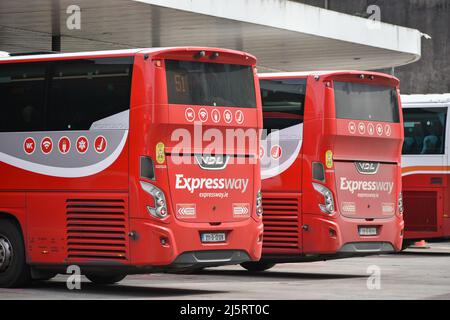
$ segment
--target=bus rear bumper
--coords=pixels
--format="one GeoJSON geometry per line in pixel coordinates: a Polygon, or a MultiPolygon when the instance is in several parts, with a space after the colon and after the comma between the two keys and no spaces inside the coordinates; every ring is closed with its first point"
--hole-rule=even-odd
{"type": "Polygon", "coordinates": [[[181,223],[177,221],[166,225],[152,223],[151,221],[139,219],[130,222],[130,227],[136,235],[135,239],[130,239],[130,265],[167,267],[169,269],[216,266],[220,265],[237,264],[247,261],[256,261],[260,259],[262,248],[262,237],[263,227],[261,222],[257,222],[251,218],[246,221],[223,223],[219,226],[212,226],[208,223],[181,223]],[[200,232],[226,232],[226,241],[219,243],[201,243],[200,232]]]}
{"type": "Polygon", "coordinates": [[[202,251],[185,252],[179,255],[172,264],[173,267],[193,267],[214,266],[234,264],[239,264],[243,262],[252,261],[251,257],[245,251],[241,250],[206,250],[202,251]]]}
{"type": "Polygon", "coordinates": [[[347,243],[343,245],[339,251],[341,253],[357,253],[355,254],[362,253],[386,253],[395,252],[395,249],[391,243],[387,242],[381,242],[373,241],[371,242],[361,242],[347,243]]]}
{"type": "Polygon", "coordinates": [[[361,254],[370,254],[396,252],[401,250],[402,246],[404,223],[401,217],[395,216],[384,219],[376,219],[372,221],[367,221],[364,219],[351,219],[340,216],[334,219],[321,217],[310,215],[304,215],[304,224],[308,225],[308,230],[304,232],[303,236],[304,244],[304,254],[327,254],[340,253],[360,255],[361,254]],[[377,235],[371,236],[363,236],[359,234],[359,227],[371,227],[376,226],[378,231],[377,235]]]}

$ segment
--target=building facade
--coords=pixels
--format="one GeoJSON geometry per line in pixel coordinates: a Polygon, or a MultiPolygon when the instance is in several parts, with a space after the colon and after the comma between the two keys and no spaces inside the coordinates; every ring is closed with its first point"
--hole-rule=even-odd
{"type": "Polygon", "coordinates": [[[450,92],[450,0],[444,0],[321,0],[300,0],[299,2],[343,13],[364,17],[370,17],[373,13],[373,6],[378,6],[379,10],[381,21],[392,24],[417,29],[431,37],[431,39],[422,39],[422,55],[421,59],[413,63],[395,68],[394,73],[401,81],[401,88],[403,93],[445,93],[450,92]]]}

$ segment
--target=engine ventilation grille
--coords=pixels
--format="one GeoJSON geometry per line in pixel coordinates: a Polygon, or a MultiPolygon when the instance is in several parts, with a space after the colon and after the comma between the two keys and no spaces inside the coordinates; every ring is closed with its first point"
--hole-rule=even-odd
{"type": "Polygon", "coordinates": [[[300,249],[299,244],[299,198],[295,197],[292,197],[292,195],[286,196],[270,193],[265,196],[263,192],[263,220],[264,226],[263,247],[266,252],[281,253],[298,253],[300,249]]]}
{"type": "Polygon", "coordinates": [[[126,231],[128,228],[126,216],[127,204],[125,199],[114,199],[68,199],[66,203],[67,245],[68,259],[108,260],[118,260],[122,261],[128,259],[128,252],[127,235],[126,231]]]}

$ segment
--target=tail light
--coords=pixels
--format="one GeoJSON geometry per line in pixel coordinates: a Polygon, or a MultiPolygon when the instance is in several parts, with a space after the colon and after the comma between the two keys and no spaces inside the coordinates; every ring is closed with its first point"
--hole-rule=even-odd
{"type": "Polygon", "coordinates": [[[400,192],[398,198],[398,211],[400,215],[402,215],[404,211],[403,203],[403,199],[402,192],[400,192]]]}
{"type": "Polygon", "coordinates": [[[316,183],[312,183],[314,189],[323,196],[324,199],[324,203],[320,203],[319,206],[322,212],[329,214],[330,214],[334,213],[335,209],[333,193],[326,187],[320,184],[316,183]]]}
{"type": "Polygon", "coordinates": [[[162,219],[166,217],[168,213],[166,199],[163,191],[157,187],[147,182],[141,181],[140,183],[143,190],[152,196],[154,200],[154,206],[147,206],[148,211],[153,217],[162,219]]]}
{"type": "Polygon", "coordinates": [[[257,193],[256,198],[256,213],[258,216],[262,216],[263,212],[262,201],[262,193],[260,189],[257,193]]]}

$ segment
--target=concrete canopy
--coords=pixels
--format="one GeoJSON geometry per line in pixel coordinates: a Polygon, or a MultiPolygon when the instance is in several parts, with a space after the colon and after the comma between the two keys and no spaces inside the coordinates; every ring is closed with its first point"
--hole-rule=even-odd
{"type": "Polygon", "coordinates": [[[407,64],[420,59],[422,34],[418,30],[382,23],[375,27],[365,19],[284,0],[95,0],[79,0],[75,3],[71,0],[16,0],[0,2],[0,51],[14,52],[49,51],[52,47],[52,36],[60,36],[60,47],[62,52],[165,46],[216,46],[247,51],[257,57],[260,70],[276,71],[342,69],[379,69],[407,64]],[[79,30],[69,30],[66,23],[72,12],[67,13],[67,8],[74,4],[79,5],[81,22],[79,30]]]}

